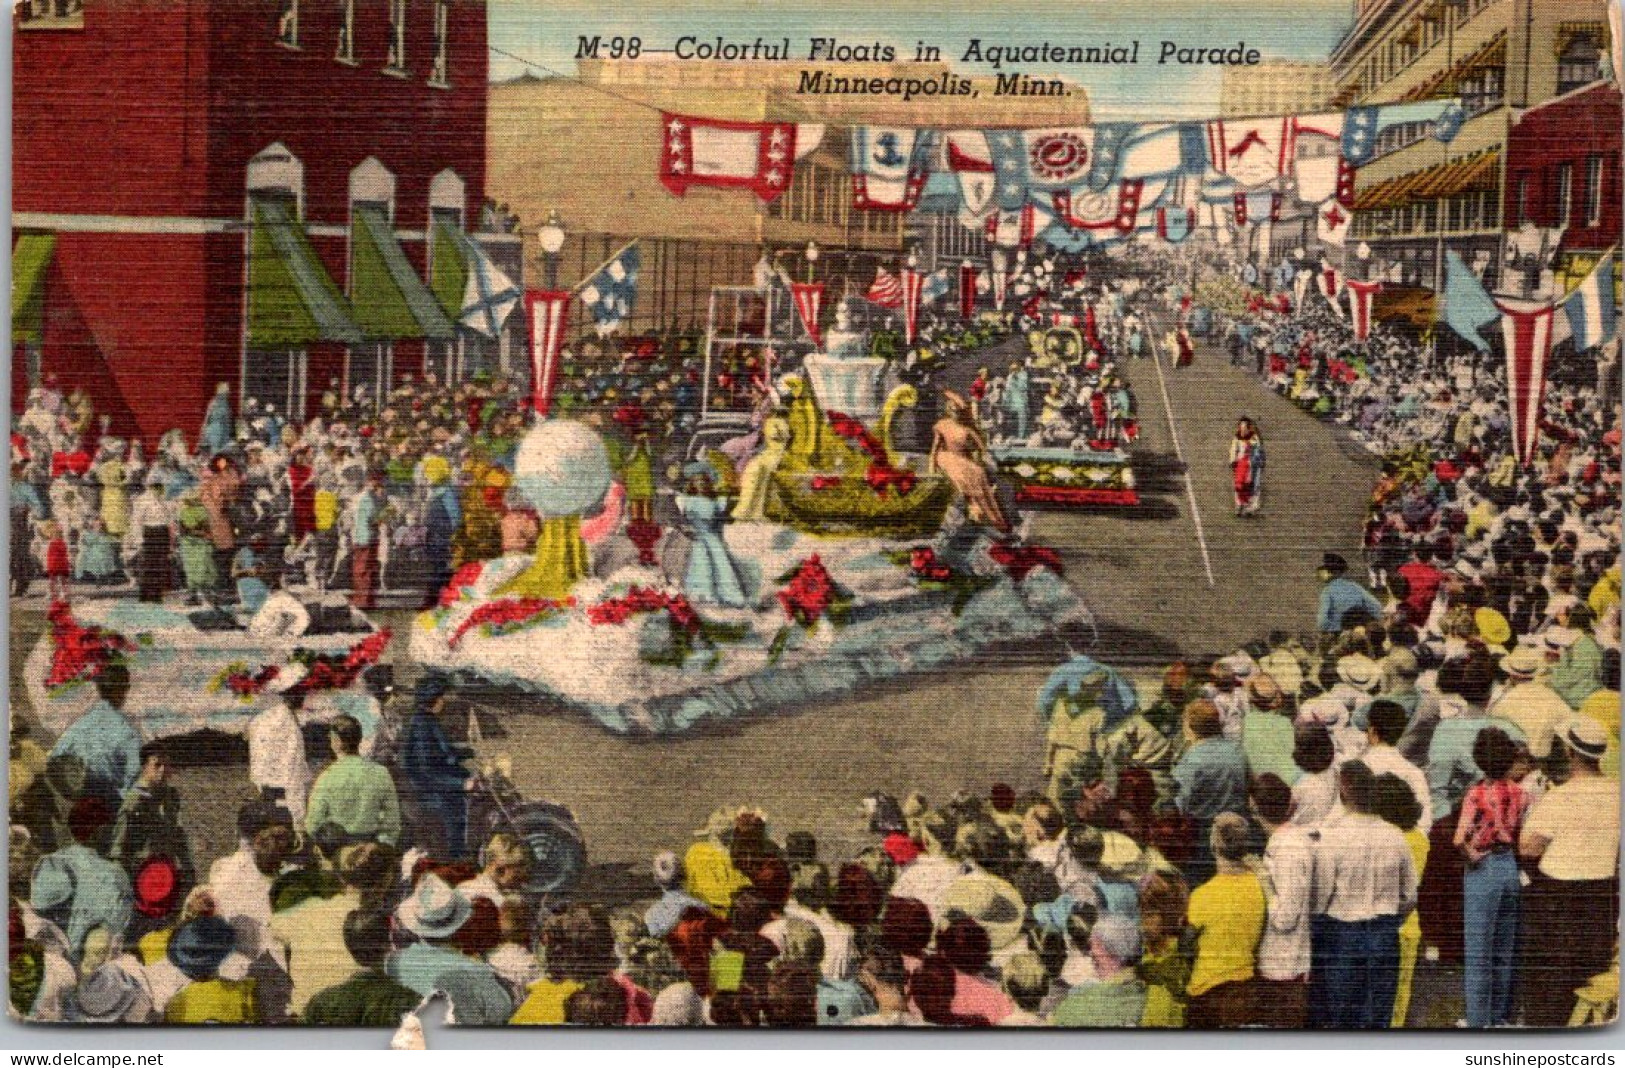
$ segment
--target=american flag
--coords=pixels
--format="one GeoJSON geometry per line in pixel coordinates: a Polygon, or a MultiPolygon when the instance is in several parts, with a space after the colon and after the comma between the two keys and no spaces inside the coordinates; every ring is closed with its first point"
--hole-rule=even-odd
{"type": "Polygon", "coordinates": [[[899,308],[903,301],[903,289],[899,278],[882,267],[877,269],[875,280],[866,293],[866,299],[871,302],[889,308],[899,308]]]}

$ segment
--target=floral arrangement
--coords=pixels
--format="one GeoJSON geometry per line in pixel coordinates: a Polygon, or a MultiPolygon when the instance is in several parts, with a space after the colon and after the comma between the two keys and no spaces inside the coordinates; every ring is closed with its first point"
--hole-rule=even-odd
{"type": "Polygon", "coordinates": [[[640,643],[639,655],[645,662],[661,666],[682,667],[695,652],[703,650],[711,654],[705,666],[709,670],[720,661],[720,645],[741,640],[749,631],[748,625],[720,624],[703,619],[685,595],[668,593],[648,587],[633,585],[625,595],[608,597],[586,608],[588,621],[595,626],[620,625],[639,615],[664,613],[667,620],[665,640],[646,647],[640,643]]]}
{"type": "Polygon", "coordinates": [[[1022,582],[1034,569],[1047,568],[1058,576],[1064,575],[1064,567],[1058,554],[1052,549],[1042,546],[1017,546],[1003,543],[993,545],[989,550],[990,558],[1004,568],[1006,572],[1015,582],[1022,582]]]}
{"type": "Polygon", "coordinates": [[[383,629],[358,642],[342,656],[335,654],[320,654],[307,649],[296,649],[290,657],[307,668],[307,675],[298,685],[297,690],[309,693],[323,690],[348,688],[366,669],[378,663],[393,634],[389,629],[383,629]]]}
{"type": "Polygon", "coordinates": [[[842,413],[829,413],[828,422],[834,433],[847,441],[867,457],[869,462],[863,479],[878,496],[885,496],[889,490],[895,489],[899,496],[906,496],[913,491],[917,478],[913,471],[893,467],[883,446],[860,421],[842,413]]]}
{"type": "Polygon", "coordinates": [[[256,671],[250,670],[246,663],[234,662],[215,675],[206,686],[207,693],[218,693],[222,690],[228,690],[242,703],[250,703],[281,673],[277,665],[267,665],[256,671]]]}
{"type": "Polygon", "coordinates": [[[48,691],[54,695],[81,683],[93,680],[111,663],[121,660],[124,654],[135,651],[137,643],[114,631],[94,625],[81,625],[74,618],[68,602],[59,600],[51,603],[46,614],[54,645],[51,667],[45,682],[48,691]]]}
{"type": "Polygon", "coordinates": [[[473,561],[460,566],[439,594],[438,606],[442,608],[450,607],[461,599],[466,591],[472,588],[478,581],[483,571],[484,561],[473,561]]]}
{"type": "Polygon", "coordinates": [[[542,623],[573,607],[576,603],[574,597],[561,600],[510,597],[493,600],[479,606],[455,628],[447,643],[454,650],[469,631],[479,627],[483,636],[496,637],[511,634],[542,623]]]}
{"type": "Polygon", "coordinates": [[[894,563],[907,568],[917,587],[922,590],[948,591],[952,593],[951,612],[958,616],[973,596],[991,586],[997,579],[993,577],[978,575],[954,568],[942,559],[931,546],[916,546],[911,549],[887,553],[887,557],[894,563]]]}
{"type": "Polygon", "coordinates": [[[849,591],[835,583],[818,555],[814,554],[777,579],[781,588],[776,595],[788,621],[776,635],[769,647],[769,663],[776,663],[787,647],[794,628],[811,631],[821,619],[828,618],[833,626],[842,626],[850,614],[853,598],[849,591]]]}

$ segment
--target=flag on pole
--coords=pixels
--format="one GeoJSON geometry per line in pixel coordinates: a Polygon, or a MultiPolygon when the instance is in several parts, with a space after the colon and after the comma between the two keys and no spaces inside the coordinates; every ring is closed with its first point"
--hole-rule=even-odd
{"type": "Polygon", "coordinates": [[[959,275],[960,318],[968,320],[974,315],[976,299],[976,286],[978,278],[978,272],[976,267],[972,262],[967,261],[961,264],[959,275]]]}
{"type": "Polygon", "coordinates": [[[802,283],[790,282],[789,287],[793,304],[808,335],[815,345],[822,347],[822,341],[819,320],[825,287],[823,283],[802,283]]]}
{"type": "Polygon", "coordinates": [[[1381,281],[1367,281],[1347,279],[1345,284],[1350,306],[1350,314],[1355,340],[1364,342],[1369,336],[1371,325],[1371,315],[1373,298],[1383,287],[1381,281]]]}
{"type": "Polygon", "coordinates": [[[600,334],[608,334],[614,331],[630,313],[636,297],[640,255],[637,242],[633,241],[610,259],[578,287],[577,294],[590,309],[600,334]]]}
{"type": "Polygon", "coordinates": [[[1555,305],[1549,304],[1529,304],[1521,302],[1496,301],[1495,305],[1502,313],[1501,324],[1506,353],[1508,386],[1514,450],[1517,461],[1526,466],[1533,458],[1539,436],[1540,418],[1546,383],[1546,366],[1550,352],[1555,305]]]}
{"type": "Polygon", "coordinates": [[[901,307],[903,303],[903,286],[897,277],[882,267],[877,267],[876,276],[865,295],[865,299],[882,307],[893,308],[901,307]]]}
{"type": "Polygon", "coordinates": [[[764,202],[772,202],[789,188],[796,160],[811,152],[822,139],[823,127],[815,125],[800,128],[794,123],[726,121],[662,112],[663,131],[660,180],[674,195],[683,196],[690,185],[748,189],[764,202]]]}
{"type": "Polygon", "coordinates": [[[920,272],[912,267],[905,267],[900,273],[901,302],[904,314],[905,336],[905,343],[912,345],[916,339],[919,313],[924,285],[924,279],[920,272]]]}
{"type": "Polygon", "coordinates": [[[1573,338],[1575,351],[1580,352],[1602,345],[1614,337],[1616,329],[1616,312],[1614,298],[1613,250],[1611,249],[1601,257],[1596,265],[1578,287],[1563,300],[1562,305],[1573,338]]]}
{"type": "Polygon", "coordinates": [[[538,418],[545,418],[549,412],[557,378],[563,342],[568,324],[569,306],[572,295],[569,291],[532,291],[526,291],[524,300],[530,331],[533,406],[538,418]]]}
{"type": "Polygon", "coordinates": [[[469,268],[462,308],[458,317],[459,324],[485,337],[494,338],[499,335],[507,318],[520,301],[520,291],[508,276],[492,261],[478,242],[465,237],[461,239],[469,268]]]}
{"type": "Polygon", "coordinates": [[[1447,249],[1444,289],[1441,295],[1442,307],[1436,318],[1444,322],[1456,333],[1482,352],[1489,352],[1490,346],[1480,332],[1500,315],[1496,304],[1456,251],[1447,249]]]}

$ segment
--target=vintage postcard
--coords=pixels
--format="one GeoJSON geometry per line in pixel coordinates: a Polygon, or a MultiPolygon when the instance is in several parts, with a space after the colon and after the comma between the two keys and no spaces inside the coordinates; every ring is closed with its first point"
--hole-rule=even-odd
{"type": "Polygon", "coordinates": [[[386,1036],[438,1000],[460,1027],[1575,1028],[1612,1023],[1619,992],[1621,94],[1618,25],[1606,0],[1096,0],[591,3],[569,0],[14,0],[11,253],[9,1013],[38,1034],[93,1025],[366,1026],[386,1036]]]}

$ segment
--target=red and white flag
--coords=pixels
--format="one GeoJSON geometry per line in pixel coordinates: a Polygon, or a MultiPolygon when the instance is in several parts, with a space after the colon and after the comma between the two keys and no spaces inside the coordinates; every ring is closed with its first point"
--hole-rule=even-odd
{"type": "Polygon", "coordinates": [[[1343,315],[1342,305],[1338,299],[1346,282],[1339,271],[1323,261],[1321,268],[1316,274],[1316,285],[1320,292],[1339,316],[1343,315]]]}
{"type": "Polygon", "coordinates": [[[1546,384],[1546,368],[1552,343],[1554,305],[1495,301],[1502,314],[1501,324],[1506,354],[1514,451],[1519,463],[1527,465],[1534,457],[1539,436],[1540,418],[1546,384]]]}
{"type": "Polygon", "coordinates": [[[1354,336],[1357,341],[1365,341],[1370,333],[1373,298],[1383,287],[1381,281],[1366,281],[1347,279],[1345,285],[1350,305],[1351,319],[1354,336]]]}
{"type": "Polygon", "coordinates": [[[794,306],[803,325],[814,344],[821,347],[822,343],[819,321],[825,287],[823,283],[801,283],[791,282],[789,286],[794,306]]]}
{"type": "Polygon", "coordinates": [[[1207,128],[1209,161],[1215,170],[1234,179],[1241,186],[1253,188],[1289,173],[1292,161],[1293,134],[1292,117],[1208,121],[1207,128]]]}
{"type": "Polygon", "coordinates": [[[1092,231],[1114,229],[1123,234],[1131,233],[1136,227],[1145,183],[1141,178],[1121,181],[1116,188],[1099,193],[1090,192],[1086,187],[1053,192],[1052,199],[1056,215],[1071,228],[1092,231]]]}
{"type": "Polygon", "coordinates": [[[913,345],[917,334],[918,320],[924,276],[917,270],[911,267],[905,267],[900,273],[901,302],[904,314],[905,336],[905,343],[913,345]]]}
{"type": "Polygon", "coordinates": [[[960,266],[959,281],[960,313],[962,318],[967,320],[973,317],[976,303],[978,272],[976,266],[967,260],[960,266]]]}
{"type": "Polygon", "coordinates": [[[901,307],[903,303],[903,287],[899,279],[881,266],[877,270],[875,279],[865,295],[865,299],[882,307],[893,308],[901,307]]]}
{"type": "Polygon", "coordinates": [[[1030,246],[1036,235],[1050,224],[1053,214],[1028,200],[1020,209],[1013,211],[995,211],[989,214],[985,226],[987,237],[990,242],[1001,247],[1030,246]]]}
{"type": "Polygon", "coordinates": [[[548,415],[557,378],[563,342],[568,324],[569,305],[574,295],[567,291],[546,291],[530,290],[525,293],[525,305],[529,324],[532,374],[532,402],[538,418],[544,418],[548,415]]]}
{"type": "Polygon", "coordinates": [[[674,195],[683,196],[690,185],[748,189],[764,202],[771,202],[789,189],[796,160],[811,152],[822,138],[822,126],[798,126],[792,123],[726,121],[662,112],[663,129],[660,180],[674,195]]]}

